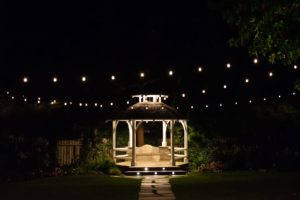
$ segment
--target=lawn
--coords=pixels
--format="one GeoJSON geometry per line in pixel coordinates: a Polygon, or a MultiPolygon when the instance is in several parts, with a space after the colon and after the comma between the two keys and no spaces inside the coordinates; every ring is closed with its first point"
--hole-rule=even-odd
{"type": "Polygon", "coordinates": [[[113,177],[101,175],[89,176],[74,176],[56,177],[46,178],[22,182],[18,182],[5,184],[0,185],[0,200],[12,199],[16,200],[19,199],[42,200],[54,200],[64,200],[69,199],[73,200],[96,199],[107,199],[112,200],[123,199],[121,200],[128,199],[133,200],[138,199],[138,195],[140,183],[140,179],[127,178],[123,178],[113,177]]]}
{"type": "Polygon", "coordinates": [[[196,174],[185,177],[176,177],[171,179],[172,188],[177,200],[197,200],[201,199],[206,200],[296,200],[300,200],[300,173],[266,173],[244,172],[235,172],[231,173],[218,173],[196,174]]]}

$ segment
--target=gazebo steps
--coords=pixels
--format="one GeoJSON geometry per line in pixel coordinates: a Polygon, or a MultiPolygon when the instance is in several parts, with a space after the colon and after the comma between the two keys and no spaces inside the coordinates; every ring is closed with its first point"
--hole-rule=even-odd
{"type": "Polygon", "coordinates": [[[124,171],[123,172],[124,174],[130,176],[155,175],[183,175],[187,174],[187,171],[184,169],[177,167],[131,167],[124,171]]]}

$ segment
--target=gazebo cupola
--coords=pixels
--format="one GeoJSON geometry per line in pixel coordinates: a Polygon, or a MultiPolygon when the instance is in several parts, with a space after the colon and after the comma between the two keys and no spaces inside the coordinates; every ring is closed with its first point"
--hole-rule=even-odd
{"type": "Polygon", "coordinates": [[[116,164],[131,166],[174,166],[182,164],[187,164],[188,160],[188,148],[187,133],[188,135],[187,120],[177,112],[177,110],[162,102],[169,97],[165,95],[150,94],[148,95],[133,95],[132,98],[138,98],[138,102],[135,104],[128,107],[125,111],[117,113],[112,120],[112,126],[113,158],[116,164]],[[146,144],[140,145],[137,146],[137,134],[140,138],[140,133],[139,129],[145,121],[145,123],[151,122],[160,123],[162,124],[161,145],[156,147],[146,144]],[[117,127],[120,122],[127,123],[129,132],[128,146],[118,147],[116,143],[117,131],[117,127]],[[183,131],[183,146],[175,146],[174,139],[174,127],[175,123],[179,123],[182,127],[183,131]]]}

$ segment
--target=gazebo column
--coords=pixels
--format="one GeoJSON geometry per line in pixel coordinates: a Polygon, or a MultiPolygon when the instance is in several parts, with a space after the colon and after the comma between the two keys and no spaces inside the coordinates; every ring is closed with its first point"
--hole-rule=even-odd
{"type": "Polygon", "coordinates": [[[174,124],[174,120],[171,120],[170,123],[170,135],[171,151],[171,166],[175,166],[175,161],[174,152],[175,154],[174,149],[174,135],[173,130],[174,124]]]}
{"type": "Polygon", "coordinates": [[[126,121],[128,126],[129,132],[129,136],[128,147],[131,148],[132,146],[133,131],[132,128],[132,121],[126,121]]]}
{"type": "Polygon", "coordinates": [[[184,155],[185,155],[184,159],[184,163],[188,163],[188,129],[186,120],[183,120],[184,136],[184,155]]]}
{"type": "Polygon", "coordinates": [[[133,132],[132,136],[133,134],[132,141],[132,155],[131,166],[135,166],[136,162],[136,121],[134,120],[131,121],[132,127],[132,134],[133,132]]]}
{"type": "Polygon", "coordinates": [[[167,133],[167,123],[169,122],[163,121],[162,122],[163,127],[162,125],[163,130],[162,141],[162,146],[165,147],[167,146],[166,133],[167,135],[166,131],[167,133]]]}
{"type": "Polygon", "coordinates": [[[118,124],[117,120],[113,120],[112,123],[112,138],[113,154],[113,159],[116,164],[116,132],[117,124],[118,124]]]}

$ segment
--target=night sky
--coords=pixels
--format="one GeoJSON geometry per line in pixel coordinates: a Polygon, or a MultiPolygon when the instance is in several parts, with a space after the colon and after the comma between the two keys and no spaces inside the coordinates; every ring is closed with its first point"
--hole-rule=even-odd
{"type": "Polygon", "coordinates": [[[196,4],[157,3],[149,2],[131,3],[127,1],[122,4],[108,1],[98,1],[92,2],[82,1],[78,3],[67,1],[57,3],[41,1],[34,2],[22,1],[18,2],[6,1],[1,5],[2,23],[0,46],[1,56],[0,63],[1,95],[10,98],[14,95],[16,101],[23,101],[24,97],[34,104],[39,96],[43,103],[48,103],[54,99],[61,103],[71,101],[75,103],[84,102],[92,103],[97,102],[107,107],[111,101],[118,105],[125,105],[131,94],[148,93],[162,93],[170,96],[169,103],[181,101],[189,102],[185,105],[204,108],[206,104],[218,107],[220,103],[233,105],[235,101],[242,102],[261,102],[263,98],[276,99],[280,94],[282,99],[289,99],[293,97],[293,86],[300,73],[294,66],[269,65],[266,60],[259,58],[257,64],[253,63],[254,58],[249,57],[245,49],[233,49],[229,47],[227,41],[229,37],[235,34],[235,29],[226,25],[218,11],[210,9],[207,2],[203,1],[196,4]],[[26,76],[30,79],[28,83],[23,83],[22,78],[26,76]],[[87,82],[81,82],[81,76],[87,76],[87,82]],[[58,78],[57,84],[51,81],[54,76],[58,78]],[[174,72],[173,76],[168,75],[170,69],[174,72]],[[145,73],[145,78],[140,77],[141,72],[145,73]],[[112,75],[116,77],[115,81],[110,80],[112,75]],[[226,68],[227,63],[231,64],[231,68],[226,68]],[[267,76],[270,72],[274,73],[272,77],[267,76]],[[181,98],[183,93],[187,94],[185,98],[181,98]],[[203,72],[197,71],[200,66],[203,72]],[[244,82],[248,77],[249,83],[244,82]]]}

